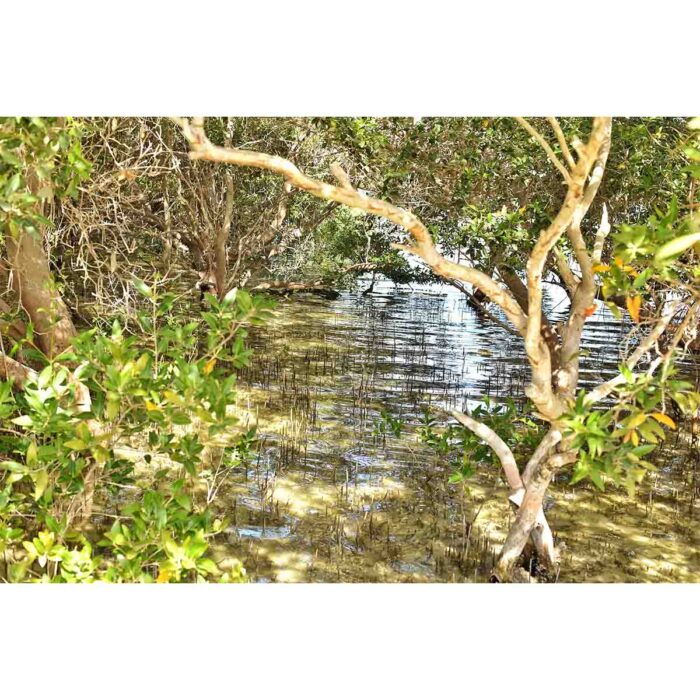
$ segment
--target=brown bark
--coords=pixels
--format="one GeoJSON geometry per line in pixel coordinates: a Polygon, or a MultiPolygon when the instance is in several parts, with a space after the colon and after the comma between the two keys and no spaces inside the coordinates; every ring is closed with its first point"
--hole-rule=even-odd
{"type": "Polygon", "coordinates": [[[319,283],[291,282],[275,281],[273,282],[260,283],[250,289],[253,291],[264,291],[272,293],[301,292],[306,292],[316,294],[327,298],[334,299],[340,296],[338,292],[319,283]]]}
{"type": "MultiPolygon", "coordinates": [[[[37,345],[48,358],[54,358],[69,347],[76,332],[68,309],[61,296],[54,286],[49,267],[48,259],[44,250],[42,238],[22,229],[15,238],[7,231],[5,237],[8,261],[12,270],[12,285],[19,298],[21,304],[33,324],[37,345]]],[[[28,181],[33,191],[38,191],[39,185],[37,178],[30,175],[28,181]]]]}
{"type": "Polygon", "coordinates": [[[3,353],[0,353],[0,377],[11,380],[16,388],[22,388],[28,380],[37,378],[37,373],[31,368],[26,366],[3,353]]]}

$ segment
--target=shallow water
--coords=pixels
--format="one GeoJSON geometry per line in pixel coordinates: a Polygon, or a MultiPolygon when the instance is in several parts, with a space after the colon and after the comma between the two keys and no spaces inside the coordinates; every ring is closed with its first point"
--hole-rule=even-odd
{"type": "MultiPolygon", "coordinates": [[[[520,397],[529,373],[520,340],[474,312],[457,291],[446,287],[398,288],[382,282],[371,296],[345,292],[338,300],[297,297],[280,301],[275,319],[251,337],[256,360],[240,377],[239,407],[243,424],[257,423],[260,442],[257,457],[244,468],[235,469],[225,499],[229,544],[219,546],[218,556],[241,556],[252,581],[485,581],[513,516],[506,502],[507,488],[498,469],[483,468],[463,486],[447,483],[451,470],[416,439],[422,406],[472,408],[484,395],[520,397]],[[377,434],[381,409],[406,423],[400,438],[377,434]]],[[[661,457],[662,464],[632,501],[623,490],[600,493],[586,486],[568,487],[565,474],[552,488],[548,519],[564,552],[559,581],[700,581],[700,560],[697,531],[698,445],[680,451],[681,437],[661,457]]],[[[617,372],[618,357],[610,353],[630,331],[604,311],[593,316],[586,325],[581,377],[582,385],[596,384],[617,372]]],[[[556,321],[565,309],[560,297],[550,299],[550,318],[556,321]]]]}

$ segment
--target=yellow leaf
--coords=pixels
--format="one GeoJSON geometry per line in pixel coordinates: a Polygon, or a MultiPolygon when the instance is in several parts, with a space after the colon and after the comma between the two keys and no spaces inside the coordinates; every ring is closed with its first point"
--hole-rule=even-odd
{"type": "Polygon", "coordinates": [[[161,569],[156,580],[157,583],[166,583],[170,581],[171,577],[171,571],[161,569]]]}
{"type": "Polygon", "coordinates": [[[205,375],[209,375],[212,372],[217,361],[216,357],[212,358],[206,363],[204,367],[204,371],[205,375]]]}
{"type": "Polygon", "coordinates": [[[634,416],[627,424],[627,429],[631,430],[641,425],[645,421],[647,417],[645,413],[641,413],[634,416]]]}
{"type": "Polygon", "coordinates": [[[655,412],[650,415],[659,422],[671,428],[672,429],[676,429],[676,424],[674,420],[668,416],[662,413],[655,412]]]}
{"type": "Polygon", "coordinates": [[[128,169],[124,169],[119,171],[117,178],[119,180],[125,180],[132,181],[136,179],[137,175],[136,171],[128,169]]]}
{"type": "Polygon", "coordinates": [[[182,400],[178,394],[174,392],[166,389],[163,393],[166,399],[172,403],[177,404],[182,404],[182,400]]]}
{"type": "Polygon", "coordinates": [[[610,270],[610,266],[606,264],[599,264],[593,266],[592,271],[595,273],[606,272],[610,270]]]}
{"type": "Polygon", "coordinates": [[[38,451],[36,443],[33,441],[31,441],[27,449],[26,454],[26,462],[28,466],[32,467],[37,463],[38,459],[38,451]]]}
{"type": "Polygon", "coordinates": [[[158,406],[149,400],[145,400],[145,404],[148,411],[156,411],[160,410],[158,406]]]}
{"type": "Polygon", "coordinates": [[[638,446],[640,441],[638,432],[635,430],[636,431],[632,431],[631,437],[631,441],[634,446],[638,446]]]}
{"type": "Polygon", "coordinates": [[[639,323],[640,319],[641,301],[641,296],[627,297],[626,299],[626,306],[631,318],[633,319],[635,323],[639,323]]]}
{"type": "Polygon", "coordinates": [[[614,258],[615,265],[623,271],[630,273],[635,278],[638,274],[635,268],[630,265],[625,264],[621,257],[614,258]]]}

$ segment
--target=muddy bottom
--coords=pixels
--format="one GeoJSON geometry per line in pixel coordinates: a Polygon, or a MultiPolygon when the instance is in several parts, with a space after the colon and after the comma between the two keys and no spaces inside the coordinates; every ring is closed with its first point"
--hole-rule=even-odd
{"type": "MultiPolygon", "coordinates": [[[[255,351],[253,366],[241,375],[238,403],[242,426],[258,424],[258,451],[247,465],[233,469],[218,499],[229,524],[225,540],[215,544],[216,558],[241,557],[252,581],[485,582],[513,516],[506,502],[508,489],[498,469],[484,468],[462,485],[447,482],[452,469],[417,440],[423,407],[471,408],[484,397],[522,396],[528,370],[519,340],[475,314],[459,294],[440,288],[397,289],[385,282],[370,297],[348,292],[335,301],[298,298],[280,301],[276,318],[250,338],[255,351]],[[405,424],[398,438],[382,424],[382,410],[405,424]]],[[[698,538],[698,449],[679,433],[659,457],[659,471],[651,475],[633,501],[624,491],[598,492],[586,486],[569,487],[566,473],[552,486],[548,517],[563,554],[558,581],[700,581],[700,550],[698,538]]],[[[601,313],[587,323],[581,376],[584,385],[599,382],[615,373],[619,358],[609,354],[627,330],[601,313]]],[[[554,298],[552,315],[556,319],[559,302],[554,298]]]]}

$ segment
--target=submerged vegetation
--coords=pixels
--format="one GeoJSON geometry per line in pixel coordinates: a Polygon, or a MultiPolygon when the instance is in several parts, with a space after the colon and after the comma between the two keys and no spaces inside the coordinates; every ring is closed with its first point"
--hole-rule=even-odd
{"type": "Polygon", "coordinates": [[[697,475],[699,397],[694,360],[700,317],[698,180],[700,176],[700,123],[697,118],[549,119],[431,118],[0,119],[0,577],[5,581],[82,581],[415,580],[698,580],[697,475]]]}

